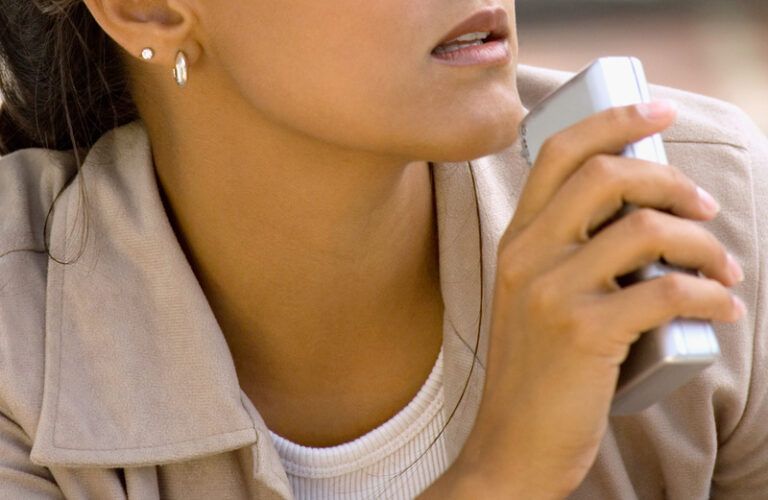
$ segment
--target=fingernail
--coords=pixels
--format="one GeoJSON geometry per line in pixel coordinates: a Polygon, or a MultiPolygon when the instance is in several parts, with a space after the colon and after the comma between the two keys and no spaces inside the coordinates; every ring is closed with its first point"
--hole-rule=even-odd
{"type": "Polygon", "coordinates": [[[722,208],[712,195],[699,186],[698,185],[697,191],[699,198],[706,209],[710,212],[719,213],[722,208]]]}
{"type": "Polygon", "coordinates": [[[641,103],[636,106],[639,113],[648,120],[654,121],[666,117],[676,111],[677,107],[675,101],[665,100],[657,100],[646,103],[641,103]]]}
{"type": "Polygon", "coordinates": [[[735,278],[737,282],[742,282],[744,279],[744,275],[743,270],[740,265],[732,255],[728,254],[727,256],[728,266],[732,274],[735,278]]]}
{"type": "Polygon", "coordinates": [[[734,295],[732,295],[732,300],[734,307],[736,310],[738,314],[738,318],[741,318],[746,314],[747,310],[745,305],[743,301],[738,297],[734,295]]]}

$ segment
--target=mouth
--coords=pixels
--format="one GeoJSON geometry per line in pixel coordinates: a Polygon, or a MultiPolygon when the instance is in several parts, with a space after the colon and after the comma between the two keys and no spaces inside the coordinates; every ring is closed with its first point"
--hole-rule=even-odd
{"type": "Polygon", "coordinates": [[[470,46],[476,46],[498,41],[504,41],[510,36],[509,20],[506,10],[500,7],[482,9],[471,15],[448,32],[432,51],[432,55],[438,56],[463,49],[470,46]]]}

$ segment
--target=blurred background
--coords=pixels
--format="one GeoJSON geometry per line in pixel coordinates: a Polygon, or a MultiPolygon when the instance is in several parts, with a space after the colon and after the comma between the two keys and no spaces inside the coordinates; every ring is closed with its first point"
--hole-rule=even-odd
{"type": "Polygon", "coordinates": [[[516,0],[521,63],[571,71],[576,71],[595,58],[604,55],[630,55],[641,58],[649,81],[716,97],[736,104],[746,111],[762,128],[764,132],[768,132],[768,0],[516,0]]]}

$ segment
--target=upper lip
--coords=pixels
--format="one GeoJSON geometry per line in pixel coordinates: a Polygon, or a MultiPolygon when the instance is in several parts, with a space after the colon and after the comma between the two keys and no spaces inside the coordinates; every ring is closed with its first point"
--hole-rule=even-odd
{"type": "Polygon", "coordinates": [[[490,32],[488,39],[495,40],[509,37],[509,22],[507,13],[505,9],[500,7],[494,7],[492,8],[484,8],[474,13],[449,31],[441,41],[436,45],[439,46],[465,34],[477,32],[490,32]]]}

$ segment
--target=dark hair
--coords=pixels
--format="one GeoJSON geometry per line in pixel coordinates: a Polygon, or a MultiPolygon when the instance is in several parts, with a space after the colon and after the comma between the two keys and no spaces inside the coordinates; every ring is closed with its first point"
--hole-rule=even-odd
{"type": "Polygon", "coordinates": [[[104,132],[135,119],[137,115],[118,55],[118,48],[97,24],[82,0],[1,0],[0,5],[0,90],[4,100],[0,114],[0,155],[28,147],[40,147],[59,150],[88,149],[104,132]]]}

